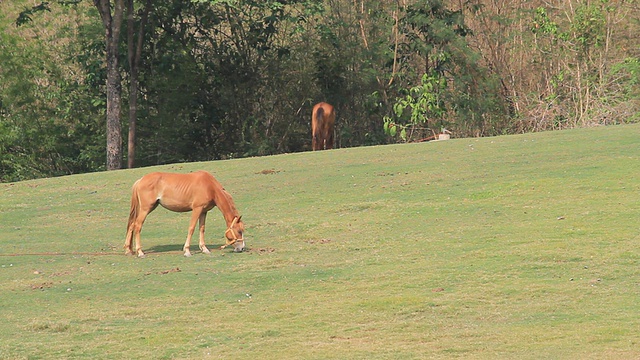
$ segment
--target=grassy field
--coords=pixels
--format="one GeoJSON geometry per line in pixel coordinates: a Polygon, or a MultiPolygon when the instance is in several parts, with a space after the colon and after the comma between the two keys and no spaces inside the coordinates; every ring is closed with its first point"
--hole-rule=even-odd
{"type": "Polygon", "coordinates": [[[501,137],[335,150],[203,163],[195,163],[0,184],[0,359],[13,359],[465,359],[639,359],[640,244],[640,125],[621,126],[501,137]],[[230,249],[212,250],[223,242],[224,223],[217,208],[209,214],[206,239],[213,254],[204,255],[193,245],[191,259],[181,254],[190,215],[158,209],[148,217],[142,235],[145,260],[122,255],[131,184],[142,175],[155,170],[188,172],[199,169],[211,171],[233,196],[245,222],[249,251],[235,255],[230,249]]]}

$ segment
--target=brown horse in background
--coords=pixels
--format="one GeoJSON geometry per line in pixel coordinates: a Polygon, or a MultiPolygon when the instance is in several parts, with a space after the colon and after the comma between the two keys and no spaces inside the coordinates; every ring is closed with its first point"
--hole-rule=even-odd
{"type": "Polygon", "coordinates": [[[231,197],[211,174],[205,171],[198,171],[190,174],[181,174],[156,172],[145,175],[134,183],[132,190],[131,207],[124,248],[126,254],[133,254],[132,240],[135,236],[136,252],[138,257],[144,257],[140,240],[140,231],[146,218],[158,205],[175,212],[183,212],[192,211],[191,219],[186,241],[183,248],[184,256],[191,256],[190,249],[190,242],[197,223],[199,220],[199,247],[203,253],[209,254],[210,252],[205,245],[204,239],[205,223],[207,212],[216,206],[221,210],[227,225],[225,233],[226,243],[222,248],[233,244],[235,252],[241,252],[245,246],[243,238],[244,225],[231,197]]]}
{"type": "Polygon", "coordinates": [[[316,104],[313,108],[312,117],[312,150],[317,150],[332,149],[334,144],[334,135],[335,113],[333,106],[324,102],[316,104]]]}

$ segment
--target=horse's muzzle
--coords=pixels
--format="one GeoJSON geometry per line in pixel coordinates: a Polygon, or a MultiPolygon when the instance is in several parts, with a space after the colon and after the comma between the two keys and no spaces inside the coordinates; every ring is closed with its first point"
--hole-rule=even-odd
{"type": "Polygon", "coordinates": [[[233,245],[234,247],[234,252],[240,252],[244,251],[245,247],[244,241],[243,239],[239,239],[229,240],[227,238],[226,244],[221,246],[220,249],[221,250],[229,246],[233,245]],[[239,245],[241,242],[241,246],[239,245]]]}

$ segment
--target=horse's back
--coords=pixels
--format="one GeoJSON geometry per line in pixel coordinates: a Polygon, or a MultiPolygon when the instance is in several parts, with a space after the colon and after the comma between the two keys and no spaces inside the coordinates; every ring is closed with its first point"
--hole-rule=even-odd
{"type": "Polygon", "coordinates": [[[184,174],[180,173],[158,172],[153,172],[145,175],[133,184],[135,185],[139,183],[146,185],[153,184],[161,184],[170,186],[174,184],[179,184],[187,182],[195,183],[203,181],[210,181],[215,178],[208,171],[200,170],[190,173],[184,174]]]}
{"type": "Polygon", "coordinates": [[[147,174],[137,181],[134,186],[140,197],[145,199],[147,203],[157,203],[170,210],[179,212],[190,211],[195,206],[199,206],[212,207],[216,183],[215,177],[206,171],[197,171],[189,174],[161,172],[155,172],[147,174]]]}

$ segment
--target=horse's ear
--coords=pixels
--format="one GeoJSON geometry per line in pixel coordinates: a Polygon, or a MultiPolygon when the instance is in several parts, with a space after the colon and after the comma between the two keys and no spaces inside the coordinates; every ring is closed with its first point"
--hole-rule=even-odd
{"type": "Polygon", "coordinates": [[[242,216],[241,214],[238,218],[238,221],[240,221],[242,217],[242,216]]]}

